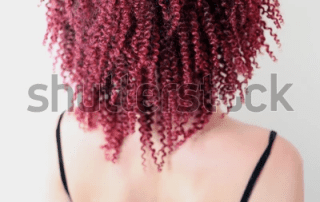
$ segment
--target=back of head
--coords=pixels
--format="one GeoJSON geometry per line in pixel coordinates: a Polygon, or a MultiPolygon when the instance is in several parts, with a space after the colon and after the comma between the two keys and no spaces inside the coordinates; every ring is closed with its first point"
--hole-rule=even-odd
{"type": "MultiPolygon", "coordinates": [[[[73,101],[81,94],[82,100],[75,112],[80,123],[84,123],[91,129],[101,125],[106,135],[106,144],[102,147],[106,152],[107,159],[115,161],[118,157],[122,143],[125,137],[134,132],[135,122],[139,122],[141,126],[139,130],[141,134],[142,150],[151,149],[154,160],[158,159],[155,150],[152,146],[152,131],[157,125],[157,133],[163,146],[160,150],[161,158],[176,149],[197,131],[202,129],[214,111],[214,104],[224,104],[229,112],[237,92],[244,101],[244,89],[258,65],[254,58],[264,47],[272,59],[276,60],[265,41],[264,31],[268,31],[277,43],[281,43],[262,17],[270,18],[278,29],[283,21],[279,11],[279,0],[128,0],[50,0],[47,4],[47,18],[48,26],[45,41],[49,40],[49,51],[56,43],[58,46],[56,62],[60,61],[64,83],[76,87],[74,94],[73,101]],[[191,127],[184,126],[192,119],[191,127]]],[[[163,164],[163,159],[158,165],[160,171],[163,164]]]]}

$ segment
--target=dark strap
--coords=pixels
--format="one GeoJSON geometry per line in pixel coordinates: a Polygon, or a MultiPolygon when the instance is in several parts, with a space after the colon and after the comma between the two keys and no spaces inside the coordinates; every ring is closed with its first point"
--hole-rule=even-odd
{"type": "Polygon", "coordinates": [[[63,183],[65,189],[70,199],[71,199],[68,188],[67,183],[64,167],[63,159],[62,154],[61,144],[60,131],[60,124],[63,116],[65,112],[65,110],[60,116],[56,130],[57,149],[58,149],[59,164],[60,170],[61,179],[63,183]]]}
{"type": "Polygon", "coordinates": [[[271,130],[269,139],[269,143],[263,154],[260,158],[260,159],[255,168],[248,183],[244,193],[242,197],[241,202],[247,202],[251,194],[251,193],[256,181],[268,158],[273,144],[275,138],[277,134],[275,131],[271,130]]]}

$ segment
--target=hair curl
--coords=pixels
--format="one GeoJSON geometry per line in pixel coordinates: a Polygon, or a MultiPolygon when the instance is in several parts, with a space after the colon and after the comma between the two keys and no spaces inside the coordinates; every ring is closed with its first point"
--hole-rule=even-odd
{"type": "Polygon", "coordinates": [[[242,102],[244,102],[243,85],[247,85],[252,76],[253,69],[259,65],[255,60],[257,53],[264,47],[271,58],[276,59],[265,40],[264,31],[269,31],[276,43],[280,45],[277,36],[262,18],[265,17],[272,20],[277,28],[281,28],[283,20],[279,10],[279,0],[89,0],[50,0],[46,3],[48,27],[43,44],[49,39],[49,51],[52,52],[53,46],[58,45],[54,65],[61,61],[61,74],[66,85],[81,86],[74,91],[73,101],[82,94],[82,100],[75,113],[79,122],[86,124],[90,130],[101,125],[105,134],[106,143],[102,146],[108,160],[116,161],[119,155],[121,146],[125,137],[134,132],[136,120],[140,123],[142,158],[144,167],[146,149],[150,149],[153,160],[160,172],[164,162],[164,157],[175,150],[197,131],[202,129],[208,121],[213,110],[207,110],[207,102],[216,103],[218,97],[230,112],[236,92],[240,93],[242,102]],[[198,88],[196,92],[201,106],[191,112],[177,110],[182,106],[188,106],[188,101],[176,99],[179,93],[186,95],[186,89],[180,92],[170,88],[170,84],[175,84],[179,87],[194,83],[201,83],[203,78],[209,75],[209,82],[204,87],[204,92],[211,92],[202,96],[198,88]],[[155,125],[163,147],[157,153],[153,146],[151,130],[155,125]],[[123,84],[120,78],[127,78],[127,90],[119,90],[123,84]],[[152,92],[154,96],[143,97],[141,92],[152,92]],[[189,120],[193,120],[190,129],[184,126],[189,120]],[[123,103],[122,111],[114,105],[123,103]],[[160,110],[155,110],[154,106],[161,106],[160,110]],[[153,99],[160,94],[162,99],[153,99]],[[155,105],[145,105],[149,102],[155,105]],[[157,164],[158,156],[161,161],[157,164]],[[141,85],[147,83],[153,85],[141,85]]]}

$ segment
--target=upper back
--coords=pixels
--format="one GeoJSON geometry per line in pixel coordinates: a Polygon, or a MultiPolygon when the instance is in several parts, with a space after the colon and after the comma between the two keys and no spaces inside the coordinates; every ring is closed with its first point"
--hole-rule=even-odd
{"type": "MultiPolygon", "coordinates": [[[[240,201],[247,184],[258,161],[268,145],[270,130],[242,123],[227,117],[212,128],[209,124],[197,135],[190,139],[174,153],[166,158],[163,171],[159,174],[147,152],[146,156],[147,172],[143,172],[140,143],[140,136],[137,132],[127,137],[122,147],[119,160],[116,164],[106,161],[103,151],[100,147],[105,141],[103,132],[99,129],[88,132],[81,130],[73,113],[65,113],[61,126],[61,137],[64,165],[69,191],[73,202],[108,201],[112,202],[137,201],[141,202],[146,201],[168,202],[173,201],[218,201],[231,202],[240,201]]],[[[261,173],[249,201],[270,201],[271,193],[275,194],[280,191],[275,184],[283,174],[290,161],[286,160],[285,156],[297,156],[297,150],[287,141],[280,136],[275,139],[271,153],[261,173]]]]}

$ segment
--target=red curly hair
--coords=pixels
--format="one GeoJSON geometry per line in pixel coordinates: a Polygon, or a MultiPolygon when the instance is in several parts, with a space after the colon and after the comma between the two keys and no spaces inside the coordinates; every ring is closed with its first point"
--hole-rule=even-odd
{"type": "Polygon", "coordinates": [[[263,18],[271,19],[278,29],[283,22],[278,0],[48,0],[46,5],[48,25],[44,43],[49,39],[49,52],[56,43],[58,48],[54,64],[60,61],[64,85],[75,85],[81,87],[74,90],[73,101],[82,94],[82,100],[75,113],[79,122],[91,129],[101,125],[105,134],[106,143],[102,147],[105,151],[107,160],[117,161],[124,138],[134,132],[136,121],[140,123],[142,158],[144,167],[146,149],[150,149],[154,162],[161,172],[165,156],[175,150],[197,131],[202,129],[214,111],[209,107],[219,99],[230,111],[236,93],[240,93],[241,100],[244,102],[243,92],[252,76],[253,69],[259,67],[255,59],[263,47],[273,60],[277,60],[266,42],[264,31],[268,31],[279,46],[281,43],[263,18]],[[156,125],[162,147],[158,152],[154,149],[151,132],[156,125]],[[199,106],[190,110],[187,97],[197,97],[199,106]],[[199,84],[209,78],[202,90],[189,84],[199,84]],[[185,124],[192,119],[191,127],[187,129],[185,124]],[[184,87],[190,87],[188,95],[184,87]],[[144,96],[145,92],[149,92],[149,96],[144,96]]]}

